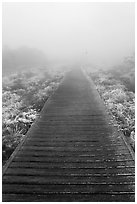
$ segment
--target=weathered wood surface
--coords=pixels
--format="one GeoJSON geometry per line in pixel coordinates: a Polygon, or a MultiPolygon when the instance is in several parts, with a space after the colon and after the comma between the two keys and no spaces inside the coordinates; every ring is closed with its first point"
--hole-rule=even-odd
{"type": "Polygon", "coordinates": [[[42,111],[40,119],[36,122],[28,133],[24,142],[8,164],[3,173],[3,201],[22,201],[26,202],[39,201],[87,201],[91,202],[104,201],[114,201],[125,202],[134,201],[134,186],[135,182],[134,173],[134,159],[128,147],[119,133],[110,124],[109,118],[106,113],[105,108],[93,84],[91,84],[80,70],[73,70],[67,74],[63,81],[55,93],[45,105],[42,111]]]}

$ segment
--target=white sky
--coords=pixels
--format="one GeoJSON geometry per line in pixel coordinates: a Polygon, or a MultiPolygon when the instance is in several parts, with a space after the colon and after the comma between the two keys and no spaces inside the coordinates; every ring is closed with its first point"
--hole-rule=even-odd
{"type": "Polygon", "coordinates": [[[134,29],[134,3],[98,3],[91,2],[87,3],[59,3],[3,3],[3,39],[2,37],[3,46],[7,45],[12,48],[16,48],[20,46],[24,46],[35,47],[44,50],[47,55],[52,57],[56,57],[61,59],[66,58],[87,58],[96,63],[102,63],[105,65],[112,65],[121,60],[125,56],[132,54],[134,51],[135,38],[134,29]],[[87,56],[84,54],[87,50],[87,56]]]}

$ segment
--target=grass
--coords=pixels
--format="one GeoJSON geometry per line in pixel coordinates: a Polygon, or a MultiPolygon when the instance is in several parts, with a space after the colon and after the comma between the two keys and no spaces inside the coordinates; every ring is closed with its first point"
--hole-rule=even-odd
{"type": "Polygon", "coordinates": [[[120,77],[116,77],[116,76],[113,72],[109,70],[110,71],[103,71],[92,73],[88,73],[91,78],[94,82],[98,91],[106,106],[109,112],[113,117],[113,122],[117,125],[118,129],[122,131],[123,133],[128,139],[133,149],[135,150],[135,96],[134,89],[129,89],[129,84],[126,84],[122,79],[122,74],[120,77]]]}
{"type": "Polygon", "coordinates": [[[42,108],[47,100],[54,92],[63,78],[63,73],[55,72],[55,70],[53,75],[50,71],[43,71],[45,70],[39,71],[32,71],[24,72],[15,74],[8,77],[3,78],[2,101],[2,143],[3,165],[8,159],[17,146],[22,140],[33,123],[39,115],[42,108]]]}

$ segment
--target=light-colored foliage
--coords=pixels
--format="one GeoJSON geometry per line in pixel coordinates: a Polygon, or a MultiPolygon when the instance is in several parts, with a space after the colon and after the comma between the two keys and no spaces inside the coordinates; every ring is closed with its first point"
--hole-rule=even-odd
{"type": "MultiPolygon", "coordinates": [[[[131,137],[134,141],[135,131],[135,94],[127,89],[126,87],[119,78],[117,79],[111,74],[109,72],[105,72],[101,71],[103,72],[97,72],[91,75],[89,74],[92,78],[100,95],[108,109],[110,113],[113,117],[114,123],[116,123],[118,127],[119,130],[122,130],[125,135],[131,137]]],[[[134,144],[131,145],[134,147],[134,144]]],[[[134,143],[133,141],[130,143],[134,143]]]]}
{"type": "Polygon", "coordinates": [[[18,74],[15,74],[9,77],[4,77],[3,80],[2,103],[2,125],[3,131],[2,129],[3,141],[3,161],[5,162],[16,147],[20,142],[32,124],[38,116],[44,104],[48,98],[55,90],[58,86],[64,74],[56,74],[52,75],[46,71],[41,73],[35,72],[26,72],[18,74]]]}

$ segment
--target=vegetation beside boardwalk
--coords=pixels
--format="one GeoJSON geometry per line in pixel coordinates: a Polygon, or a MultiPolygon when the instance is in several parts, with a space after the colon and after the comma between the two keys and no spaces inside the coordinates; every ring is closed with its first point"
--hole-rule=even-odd
{"type": "Polygon", "coordinates": [[[134,59],[132,58],[127,58],[126,64],[106,71],[101,70],[97,72],[91,73],[88,71],[89,76],[92,78],[101,97],[104,101],[105,105],[106,105],[109,112],[113,117],[113,124],[118,127],[118,129],[122,131],[133,148],[135,151],[135,78],[134,63],[134,59]]]}
{"type": "Polygon", "coordinates": [[[54,71],[54,75],[49,71],[44,71],[39,69],[39,72],[35,70],[15,74],[8,77],[3,78],[2,101],[2,142],[3,164],[4,164],[26,134],[28,130],[39,115],[39,114],[45,103],[58,86],[63,77],[63,73],[54,71]]]}

